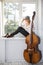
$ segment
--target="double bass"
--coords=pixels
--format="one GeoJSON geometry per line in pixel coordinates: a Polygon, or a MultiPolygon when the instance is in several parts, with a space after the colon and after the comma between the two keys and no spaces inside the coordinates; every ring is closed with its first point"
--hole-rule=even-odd
{"type": "Polygon", "coordinates": [[[33,23],[36,12],[34,11],[33,13],[31,26],[31,33],[27,36],[25,40],[27,45],[27,48],[24,50],[23,55],[25,60],[29,63],[35,64],[39,62],[41,58],[41,53],[39,49],[38,48],[38,44],[40,43],[40,39],[38,35],[36,35],[33,31],[33,23]]]}

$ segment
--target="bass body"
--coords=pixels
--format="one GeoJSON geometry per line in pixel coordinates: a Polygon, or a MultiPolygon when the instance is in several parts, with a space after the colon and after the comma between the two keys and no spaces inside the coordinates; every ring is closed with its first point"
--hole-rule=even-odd
{"type": "Polygon", "coordinates": [[[41,58],[41,54],[38,48],[38,44],[40,40],[40,38],[36,35],[33,33],[32,36],[32,44],[30,44],[30,36],[29,34],[26,38],[27,49],[25,49],[23,55],[25,59],[28,63],[32,63],[35,64],[39,62],[41,58]]]}

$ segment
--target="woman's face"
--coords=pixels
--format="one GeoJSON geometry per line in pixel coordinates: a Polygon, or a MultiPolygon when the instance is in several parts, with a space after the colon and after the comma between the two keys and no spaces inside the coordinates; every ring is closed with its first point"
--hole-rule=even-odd
{"type": "Polygon", "coordinates": [[[30,24],[30,20],[29,19],[25,19],[24,22],[27,24],[25,25],[29,25],[30,24]]]}

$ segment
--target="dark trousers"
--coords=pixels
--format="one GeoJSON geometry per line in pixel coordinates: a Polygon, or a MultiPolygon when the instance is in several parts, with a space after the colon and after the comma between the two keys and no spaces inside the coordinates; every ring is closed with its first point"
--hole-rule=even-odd
{"type": "Polygon", "coordinates": [[[19,28],[14,32],[9,35],[12,36],[13,36],[20,32],[22,34],[26,37],[26,36],[30,34],[23,28],[21,27],[17,27],[19,28]]]}

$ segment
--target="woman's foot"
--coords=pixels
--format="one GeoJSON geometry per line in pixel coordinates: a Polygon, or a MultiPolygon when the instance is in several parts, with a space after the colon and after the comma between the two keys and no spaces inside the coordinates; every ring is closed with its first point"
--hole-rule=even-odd
{"type": "Polygon", "coordinates": [[[7,37],[9,34],[8,33],[4,36],[2,37],[7,37]]]}
{"type": "Polygon", "coordinates": [[[12,35],[8,35],[7,38],[9,38],[14,37],[12,35]]]}
{"type": "Polygon", "coordinates": [[[2,36],[8,38],[13,37],[13,35],[9,35],[8,33],[4,36],[2,36]]]}

